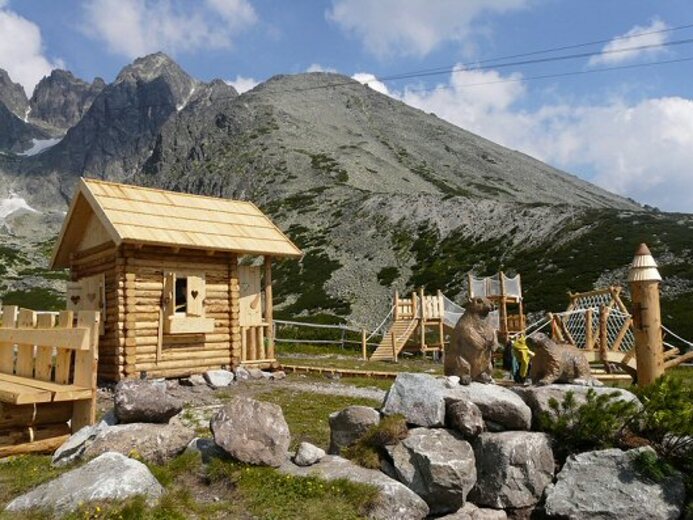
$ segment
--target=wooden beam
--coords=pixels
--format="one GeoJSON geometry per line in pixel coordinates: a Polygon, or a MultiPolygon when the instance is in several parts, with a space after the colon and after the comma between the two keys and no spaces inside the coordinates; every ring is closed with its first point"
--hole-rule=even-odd
{"type": "Polygon", "coordinates": [[[81,327],[67,330],[55,329],[0,329],[0,344],[6,343],[23,345],[52,347],[58,345],[63,348],[82,351],[89,350],[89,337],[90,333],[89,329],[81,327]]]}

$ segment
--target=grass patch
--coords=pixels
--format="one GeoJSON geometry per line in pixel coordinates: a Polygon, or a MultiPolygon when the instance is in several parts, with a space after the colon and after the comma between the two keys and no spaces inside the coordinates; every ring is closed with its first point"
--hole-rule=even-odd
{"type": "MultiPolygon", "coordinates": [[[[359,377],[344,376],[339,379],[339,384],[348,385],[360,388],[366,388],[388,390],[394,382],[394,378],[389,378],[359,377]]],[[[332,383],[333,381],[329,379],[324,375],[317,373],[312,372],[308,373],[290,373],[286,376],[289,380],[299,382],[308,380],[323,383],[332,383]]]]}
{"type": "Polygon", "coordinates": [[[390,266],[382,268],[377,274],[377,278],[381,286],[390,287],[393,283],[400,275],[399,269],[396,267],[390,266]]]}
{"type": "Polygon", "coordinates": [[[286,364],[296,364],[327,368],[364,370],[388,372],[423,372],[430,373],[434,375],[441,375],[443,371],[442,363],[433,361],[428,358],[423,358],[417,355],[409,357],[400,356],[397,363],[389,361],[365,361],[358,357],[351,359],[319,358],[309,358],[299,359],[283,356],[278,352],[277,357],[280,362],[286,364]]]}
{"type": "Polygon", "coordinates": [[[69,468],[56,468],[51,466],[51,457],[46,455],[26,455],[16,457],[0,462],[0,510],[4,509],[7,503],[17,496],[26,492],[32,488],[57,477],[66,471],[69,468]]]}
{"type": "Polygon", "coordinates": [[[378,491],[375,487],[342,479],[327,481],[314,477],[299,477],[281,474],[270,468],[244,466],[232,461],[223,461],[216,459],[210,465],[208,474],[211,482],[222,482],[234,486],[254,518],[261,519],[292,519],[331,520],[337,518],[346,520],[362,518],[373,506],[378,497],[378,491]]]}
{"type": "Polygon", "coordinates": [[[404,416],[396,414],[391,416],[384,417],[378,424],[371,427],[356,443],[342,450],[344,456],[359,465],[371,469],[379,469],[381,466],[381,458],[385,456],[384,449],[385,446],[394,445],[408,436],[408,430],[404,416]]]}
{"type": "Polygon", "coordinates": [[[279,405],[282,409],[292,435],[292,450],[301,442],[305,441],[326,449],[329,445],[330,432],[328,418],[330,414],[351,405],[360,405],[378,407],[381,403],[377,400],[344,396],[326,395],[316,393],[290,390],[286,389],[279,389],[258,395],[258,399],[279,405]]]}

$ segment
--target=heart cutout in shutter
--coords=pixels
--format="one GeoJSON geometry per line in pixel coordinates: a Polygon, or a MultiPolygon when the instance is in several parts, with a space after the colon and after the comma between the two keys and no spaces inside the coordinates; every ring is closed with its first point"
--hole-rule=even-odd
{"type": "Polygon", "coordinates": [[[197,290],[193,290],[192,292],[191,290],[191,295],[193,299],[196,299],[198,297],[199,293],[197,290]]]}
{"type": "Polygon", "coordinates": [[[77,305],[81,299],[81,297],[79,296],[72,296],[70,299],[74,305],[77,305]]]}
{"type": "Polygon", "coordinates": [[[88,293],[87,295],[87,299],[92,303],[94,302],[96,298],[96,294],[94,293],[88,293]]]}

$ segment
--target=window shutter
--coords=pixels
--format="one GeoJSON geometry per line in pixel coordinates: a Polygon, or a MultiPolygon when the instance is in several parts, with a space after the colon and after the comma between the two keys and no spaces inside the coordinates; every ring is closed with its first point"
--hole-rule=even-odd
{"type": "Polygon", "coordinates": [[[174,316],[175,312],[175,274],[167,271],[164,275],[164,282],[162,300],[162,305],[165,316],[170,317],[174,316]]]}
{"type": "Polygon", "coordinates": [[[193,316],[202,317],[204,314],[205,284],[204,276],[192,275],[187,277],[187,316],[193,316]]]}
{"type": "Polygon", "coordinates": [[[84,309],[83,298],[83,288],[81,282],[68,282],[67,287],[67,310],[77,311],[84,309]]]}

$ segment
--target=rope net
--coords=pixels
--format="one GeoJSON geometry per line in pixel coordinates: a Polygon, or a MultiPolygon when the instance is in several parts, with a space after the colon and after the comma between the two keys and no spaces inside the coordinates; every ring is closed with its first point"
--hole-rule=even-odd
{"type": "Polygon", "coordinates": [[[510,278],[501,273],[495,275],[483,278],[477,278],[470,275],[470,297],[496,297],[502,295],[501,288],[501,275],[502,277],[505,294],[503,295],[522,298],[521,283],[520,275],[518,273],[515,277],[510,278]]]}

